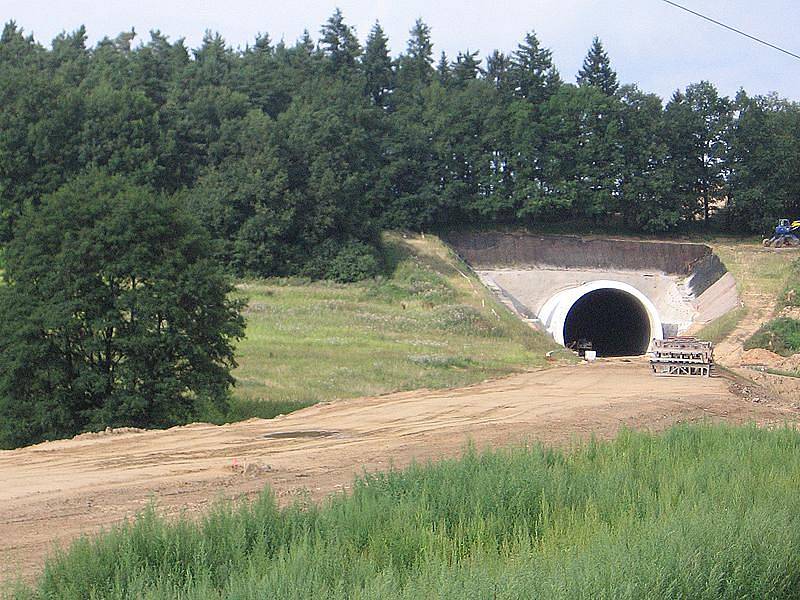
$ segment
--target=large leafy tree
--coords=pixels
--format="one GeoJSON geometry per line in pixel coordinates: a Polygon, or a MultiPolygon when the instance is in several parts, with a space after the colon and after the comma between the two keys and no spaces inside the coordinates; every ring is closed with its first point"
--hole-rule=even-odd
{"type": "Polygon", "coordinates": [[[622,163],[620,173],[618,202],[624,225],[628,228],[653,232],[674,229],[680,221],[681,211],[675,195],[670,193],[671,178],[667,163],[667,147],[664,136],[664,117],[661,99],[657,95],[644,93],[635,86],[622,86],[619,91],[621,116],[620,120],[619,145],[622,163]]]}
{"type": "Polygon", "coordinates": [[[800,146],[797,142],[800,137],[800,105],[780,99],[775,96],[758,96],[750,98],[742,90],[737,97],[734,105],[738,115],[730,135],[729,160],[730,173],[728,184],[727,222],[732,229],[768,233],[774,226],[777,218],[795,218],[800,212],[800,146]]]}
{"type": "Polygon", "coordinates": [[[240,304],[228,297],[232,287],[212,256],[212,242],[202,228],[175,203],[123,179],[94,170],[70,182],[44,199],[39,209],[26,212],[6,253],[5,285],[0,290],[0,445],[8,447],[110,426],[166,426],[190,420],[212,406],[224,411],[232,379],[230,371],[235,364],[232,343],[243,335],[243,321],[239,313],[240,304]]]}

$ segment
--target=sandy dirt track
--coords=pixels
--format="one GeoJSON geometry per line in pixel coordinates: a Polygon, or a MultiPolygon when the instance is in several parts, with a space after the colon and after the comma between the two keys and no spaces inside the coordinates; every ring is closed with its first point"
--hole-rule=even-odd
{"type": "Polygon", "coordinates": [[[0,579],[34,576],[54,543],[64,544],[79,534],[95,532],[139,511],[152,498],[166,514],[200,509],[216,498],[253,495],[269,483],[283,503],[304,489],[315,499],[348,486],[357,472],[458,454],[471,438],[479,447],[533,440],[559,444],[594,433],[603,437],[612,436],[622,425],[659,430],[679,421],[716,420],[774,423],[796,418],[797,412],[776,403],[754,403],[735,394],[727,378],[653,378],[644,359],[559,367],[518,375],[457,390],[420,391],[321,404],[274,420],[253,420],[221,427],[199,424],[159,431],[88,435],[0,453],[0,579]]]}

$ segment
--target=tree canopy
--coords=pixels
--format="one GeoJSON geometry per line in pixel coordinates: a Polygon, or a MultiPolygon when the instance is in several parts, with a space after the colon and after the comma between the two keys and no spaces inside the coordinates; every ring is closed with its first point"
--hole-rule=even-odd
{"type": "Polygon", "coordinates": [[[210,405],[223,410],[227,402],[234,358],[232,343],[244,334],[239,302],[230,299],[231,283],[213,256],[212,241],[206,232],[177,202],[150,191],[122,176],[110,176],[93,169],[42,198],[39,208],[24,210],[6,254],[5,286],[0,287],[0,447],[8,447],[110,426],[167,426],[188,421],[210,405]]]}
{"type": "Polygon", "coordinates": [[[363,41],[339,9],[321,26],[316,40],[307,32],[293,44],[260,33],[245,49],[232,49],[218,33],[209,30],[195,50],[156,31],[140,41],[131,30],[88,47],[85,28],[60,35],[46,48],[10,21],[0,36],[0,244],[12,240],[23,211],[91,168],[125,177],[194,210],[217,243],[217,254],[233,273],[345,278],[343,271],[329,268],[338,256],[359,256],[362,267],[350,275],[369,276],[380,270],[379,231],[386,226],[415,229],[496,224],[537,225],[550,222],[580,221],[638,232],[660,232],[712,225],[733,232],[760,231],[778,217],[798,217],[800,184],[800,105],[777,97],[721,96],[711,82],[692,83],[666,101],[620,81],[606,47],[595,37],[574,84],[562,80],[551,52],[532,29],[520,40],[484,55],[468,47],[450,57],[434,50],[434,31],[421,19],[415,22],[396,56],[381,25],[375,22],[363,41]]]}

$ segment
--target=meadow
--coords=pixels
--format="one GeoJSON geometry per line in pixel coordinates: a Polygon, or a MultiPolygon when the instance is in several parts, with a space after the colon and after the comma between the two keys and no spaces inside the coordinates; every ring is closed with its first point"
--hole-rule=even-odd
{"type": "Polygon", "coordinates": [[[586,441],[561,451],[532,445],[480,453],[468,448],[461,458],[359,478],[350,495],[339,494],[319,505],[304,501],[281,509],[267,490],[255,503],[222,503],[200,519],[162,520],[152,508],[136,519],[100,537],[80,540],[67,551],[51,558],[36,585],[9,590],[14,598],[456,598],[797,598],[800,585],[800,432],[719,425],[679,426],[658,435],[625,431],[612,441],[586,441]]]}
{"type": "Polygon", "coordinates": [[[385,234],[386,275],[359,283],[349,284],[291,279],[271,279],[240,282],[237,293],[249,301],[244,313],[247,321],[246,338],[237,345],[236,385],[230,414],[208,416],[211,421],[238,420],[254,416],[267,418],[321,401],[382,394],[412,389],[457,387],[545,365],[545,352],[554,349],[560,358],[568,358],[547,336],[528,327],[503,307],[462,262],[436,236],[385,234]]]}

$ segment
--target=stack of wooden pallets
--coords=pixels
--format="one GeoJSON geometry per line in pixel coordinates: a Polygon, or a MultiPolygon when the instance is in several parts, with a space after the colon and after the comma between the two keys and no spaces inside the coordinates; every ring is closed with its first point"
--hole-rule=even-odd
{"type": "Polygon", "coordinates": [[[650,357],[650,363],[654,373],[658,376],[701,376],[710,377],[713,363],[713,344],[707,341],[699,340],[694,337],[673,337],[662,340],[653,340],[651,344],[650,357]]]}

